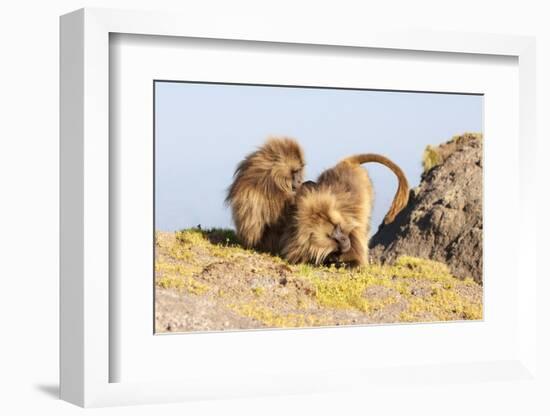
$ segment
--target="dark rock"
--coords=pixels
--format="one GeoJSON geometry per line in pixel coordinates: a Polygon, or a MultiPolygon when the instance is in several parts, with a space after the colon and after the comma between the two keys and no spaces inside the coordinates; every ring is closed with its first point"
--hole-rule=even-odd
{"type": "Polygon", "coordinates": [[[371,239],[369,256],[373,262],[392,263],[398,256],[407,255],[441,261],[447,264],[454,275],[460,278],[471,277],[478,283],[482,283],[482,245],[483,229],[482,206],[483,164],[481,135],[468,133],[454,138],[450,141],[437,147],[428,147],[424,156],[425,171],[418,187],[411,190],[409,203],[391,224],[382,225],[371,239]],[[429,163],[425,162],[429,155],[429,163]]]}

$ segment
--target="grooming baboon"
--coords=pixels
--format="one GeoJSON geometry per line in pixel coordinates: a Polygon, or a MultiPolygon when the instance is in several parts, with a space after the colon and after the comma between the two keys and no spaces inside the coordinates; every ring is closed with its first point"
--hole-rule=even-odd
{"type": "Polygon", "coordinates": [[[244,246],[274,253],[278,252],[282,233],[290,207],[294,202],[296,192],[302,184],[304,167],[305,163],[302,149],[295,140],[288,138],[271,138],[266,141],[264,145],[241,161],[234,174],[234,180],[228,191],[226,202],[230,205],[238,237],[244,246]]]}
{"type": "Polygon", "coordinates": [[[396,174],[399,184],[391,206],[384,220],[385,224],[392,222],[397,214],[408,204],[408,183],[401,169],[387,158],[376,154],[361,154],[344,159],[335,166],[323,172],[319,177],[317,182],[302,187],[297,196],[290,223],[283,236],[282,247],[282,255],[291,263],[309,262],[317,265],[333,261],[354,266],[361,266],[368,263],[368,239],[369,225],[373,201],[372,184],[367,172],[359,165],[369,162],[378,162],[388,167],[396,174]]]}

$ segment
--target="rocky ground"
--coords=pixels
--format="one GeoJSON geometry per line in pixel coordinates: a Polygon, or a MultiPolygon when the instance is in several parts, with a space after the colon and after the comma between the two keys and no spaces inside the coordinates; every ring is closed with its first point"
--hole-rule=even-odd
{"type": "Polygon", "coordinates": [[[461,280],[452,275],[446,265],[438,262],[405,256],[400,257],[390,265],[371,265],[361,270],[355,270],[288,264],[280,258],[244,249],[237,244],[231,231],[190,229],[174,233],[156,232],[155,311],[155,331],[159,333],[172,332],[327,326],[387,323],[462,320],[477,320],[482,318],[482,287],[470,279],[461,280]]]}

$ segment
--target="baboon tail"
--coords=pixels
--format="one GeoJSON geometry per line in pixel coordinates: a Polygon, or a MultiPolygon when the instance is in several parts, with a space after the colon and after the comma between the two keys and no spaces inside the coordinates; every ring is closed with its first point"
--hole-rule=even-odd
{"type": "Polygon", "coordinates": [[[388,167],[398,178],[398,188],[390,208],[384,219],[384,224],[388,224],[392,222],[400,211],[407,205],[409,196],[409,187],[408,182],[401,168],[384,156],[376,154],[358,154],[344,159],[343,162],[359,165],[370,162],[374,162],[382,164],[388,167]]]}

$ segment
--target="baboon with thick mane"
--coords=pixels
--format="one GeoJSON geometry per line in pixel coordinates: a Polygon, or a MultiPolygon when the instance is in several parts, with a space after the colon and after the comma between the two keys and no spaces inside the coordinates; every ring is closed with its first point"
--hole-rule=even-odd
{"type": "Polygon", "coordinates": [[[392,222],[396,216],[408,203],[409,188],[407,180],[401,169],[389,159],[377,154],[361,154],[346,158],[320,175],[316,183],[312,182],[302,188],[297,196],[290,223],[284,232],[282,244],[282,254],[290,263],[312,263],[318,265],[330,261],[347,264],[351,266],[361,266],[368,263],[368,237],[373,199],[372,183],[366,170],[361,167],[362,163],[375,162],[380,163],[390,168],[398,178],[398,188],[390,208],[384,219],[385,224],[392,222]]]}
{"type": "Polygon", "coordinates": [[[234,174],[234,180],[228,190],[226,202],[231,208],[238,238],[244,246],[274,253],[279,253],[281,237],[291,206],[294,202],[296,193],[302,184],[305,162],[302,148],[294,139],[283,137],[269,139],[258,149],[247,156],[239,163],[234,174]]]}

